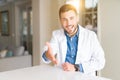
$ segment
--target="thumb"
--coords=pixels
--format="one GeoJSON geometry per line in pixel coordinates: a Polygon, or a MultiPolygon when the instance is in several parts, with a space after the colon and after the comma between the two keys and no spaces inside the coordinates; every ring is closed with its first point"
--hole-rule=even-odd
{"type": "Polygon", "coordinates": [[[57,65],[58,63],[58,61],[56,59],[52,62],[57,65]]]}
{"type": "Polygon", "coordinates": [[[54,57],[53,56],[52,61],[53,63],[57,65],[58,63],[57,59],[54,57]]]}

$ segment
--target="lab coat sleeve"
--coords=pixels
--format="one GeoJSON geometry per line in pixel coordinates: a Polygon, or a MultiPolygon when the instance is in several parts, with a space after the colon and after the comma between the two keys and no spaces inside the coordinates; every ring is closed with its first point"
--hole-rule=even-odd
{"type": "Polygon", "coordinates": [[[90,60],[82,63],[83,68],[84,72],[84,73],[88,74],[102,69],[104,67],[105,63],[104,52],[99,42],[95,33],[93,33],[91,39],[91,45],[92,49],[91,47],[92,51],[91,49],[92,52],[90,60]]]}

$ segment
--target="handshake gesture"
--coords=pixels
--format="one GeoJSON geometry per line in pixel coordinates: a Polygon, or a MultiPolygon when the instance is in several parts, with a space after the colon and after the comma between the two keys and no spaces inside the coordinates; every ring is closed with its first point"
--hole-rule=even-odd
{"type": "Polygon", "coordinates": [[[46,46],[48,46],[48,50],[47,50],[45,55],[46,55],[47,58],[53,62],[53,64],[56,64],[57,66],[58,62],[55,57],[55,55],[53,55],[53,52],[49,42],[46,42],[46,46]]]}

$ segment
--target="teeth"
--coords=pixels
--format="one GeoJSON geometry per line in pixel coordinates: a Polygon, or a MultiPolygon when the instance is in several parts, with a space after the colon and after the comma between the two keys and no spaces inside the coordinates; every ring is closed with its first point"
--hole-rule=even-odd
{"type": "Polygon", "coordinates": [[[73,26],[69,26],[68,29],[72,30],[74,27],[73,26]]]}
{"type": "Polygon", "coordinates": [[[67,27],[70,29],[71,29],[74,27],[72,26],[67,27]]]}

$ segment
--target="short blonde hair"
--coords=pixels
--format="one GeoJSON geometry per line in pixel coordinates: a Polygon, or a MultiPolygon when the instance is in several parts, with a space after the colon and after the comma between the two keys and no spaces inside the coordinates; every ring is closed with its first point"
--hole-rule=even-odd
{"type": "Polygon", "coordinates": [[[62,6],[61,7],[59,10],[59,18],[61,15],[61,13],[68,12],[66,11],[73,10],[76,14],[77,16],[77,11],[75,7],[73,5],[69,4],[65,4],[62,6]]]}

